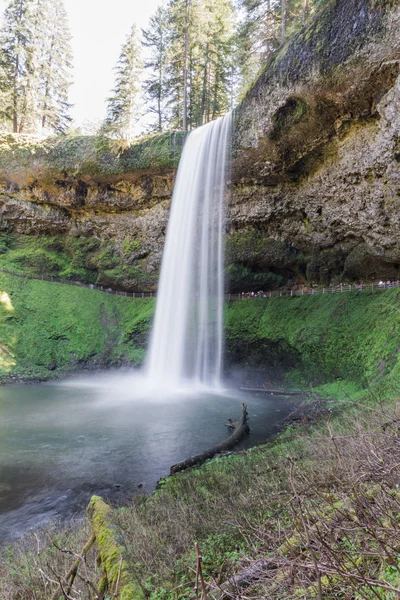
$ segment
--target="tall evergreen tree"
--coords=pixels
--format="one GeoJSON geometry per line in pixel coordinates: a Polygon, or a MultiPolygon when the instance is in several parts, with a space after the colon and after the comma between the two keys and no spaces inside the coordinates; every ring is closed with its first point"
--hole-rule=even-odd
{"type": "Polygon", "coordinates": [[[141,54],[141,49],[135,25],[133,25],[125,43],[122,47],[121,52],[116,67],[116,78],[114,87],[112,93],[107,102],[107,117],[105,123],[105,132],[117,137],[130,141],[133,137],[134,127],[140,116],[139,99],[139,95],[141,88],[141,77],[143,68],[141,54]]]}
{"type": "Polygon", "coordinates": [[[70,83],[71,54],[69,44],[70,39],[63,0],[10,0],[4,15],[4,23],[0,36],[1,57],[0,62],[0,88],[3,119],[12,121],[12,129],[15,133],[30,132],[38,132],[42,126],[54,131],[64,131],[69,122],[68,111],[68,91],[70,83]]]}
{"type": "Polygon", "coordinates": [[[150,19],[149,26],[146,30],[142,30],[143,38],[143,45],[149,49],[149,56],[144,65],[148,75],[144,83],[146,101],[150,111],[156,118],[155,129],[159,131],[163,131],[168,119],[166,103],[168,95],[168,90],[166,78],[167,62],[167,51],[169,35],[168,24],[168,11],[163,7],[159,7],[154,15],[150,19]]]}
{"type": "Polygon", "coordinates": [[[0,36],[0,67],[2,71],[1,91],[2,95],[4,116],[12,122],[12,129],[15,134],[21,132],[23,128],[23,122],[28,103],[27,96],[29,85],[29,81],[32,75],[33,56],[34,48],[30,25],[34,6],[32,0],[11,0],[6,8],[4,15],[4,24],[0,36]]]}
{"type": "Polygon", "coordinates": [[[234,8],[231,0],[171,0],[168,8],[170,40],[168,48],[168,85],[170,92],[169,103],[171,111],[171,125],[178,128],[191,129],[216,117],[228,110],[232,93],[233,77],[232,45],[234,28],[234,8]]]}
{"type": "Polygon", "coordinates": [[[170,125],[176,128],[186,130],[187,126],[188,81],[189,77],[188,69],[189,63],[189,57],[191,50],[190,46],[194,38],[192,31],[194,22],[193,15],[193,4],[198,0],[170,0],[168,8],[168,21],[169,35],[167,79],[169,91],[170,125]]]}
{"type": "Polygon", "coordinates": [[[71,120],[69,113],[70,105],[68,101],[69,88],[71,84],[72,53],[70,46],[71,38],[66,11],[62,0],[51,0],[46,19],[41,23],[46,24],[45,44],[43,44],[40,65],[40,77],[39,106],[42,129],[63,132],[69,127],[71,120]]]}

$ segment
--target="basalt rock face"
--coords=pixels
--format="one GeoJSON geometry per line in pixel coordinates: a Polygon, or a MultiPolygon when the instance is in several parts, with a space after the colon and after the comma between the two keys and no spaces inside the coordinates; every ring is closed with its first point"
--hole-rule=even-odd
{"type": "Polygon", "coordinates": [[[165,148],[156,145],[153,157],[141,158],[142,146],[131,158],[132,148],[124,149],[109,141],[93,138],[65,139],[50,141],[47,147],[23,138],[5,136],[0,145],[0,232],[5,240],[3,262],[7,264],[27,255],[25,263],[45,274],[85,280],[128,290],[153,290],[156,286],[163,248],[175,173],[182,145],[174,139],[162,138],[165,148]],[[62,264],[53,256],[55,252],[62,252],[62,264]],[[35,265],[31,265],[32,247],[37,256],[35,265]]]}
{"type": "Polygon", "coordinates": [[[400,11],[398,2],[370,2],[366,0],[338,0],[332,3],[272,61],[237,111],[234,145],[233,183],[234,187],[229,225],[237,238],[245,228],[245,236],[255,238],[258,250],[242,258],[242,263],[256,273],[268,263],[272,272],[327,283],[340,277],[351,279],[400,277],[400,86],[399,71],[400,49],[400,11]],[[273,241],[286,249],[272,257],[269,247],[273,241]]]}
{"type": "MultiPolygon", "coordinates": [[[[233,146],[232,191],[228,215],[228,274],[232,291],[264,289],[308,280],[325,284],[340,279],[400,278],[400,161],[400,9],[398,0],[328,0],[323,11],[276,55],[236,111],[233,146]]],[[[151,290],[156,288],[177,162],[183,139],[169,134],[152,146],[118,147],[117,143],[95,138],[49,142],[49,147],[24,147],[23,141],[8,137],[0,142],[0,233],[8,235],[0,259],[15,256],[20,261],[24,240],[38,237],[41,245],[32,262],[48,273],[49,255],[55,249],[64,253],[62,266],[55,260],[52,264],[58,273],[129,290],[151,290]]]]}

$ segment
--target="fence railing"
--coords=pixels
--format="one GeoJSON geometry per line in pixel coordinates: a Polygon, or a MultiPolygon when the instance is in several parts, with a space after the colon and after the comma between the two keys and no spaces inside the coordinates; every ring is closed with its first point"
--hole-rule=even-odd
{"type": "Polygon", "coordinates": [[[90,284],[72,280],[68,280],[51,276],[34,276],[27,274],[19,273],[8,269],[0,268],[0,272],[2,272],[17,277],[28,279],[45,281],[57,283],[65,285],[72,285],[77,287],[90,289],[114,295],[136,298],[151,298],[157,295],[153,292],[129,292],[118,290],[114,290],[110,287],[95,285],[97,284],[90,284]]]}
{"type": "Polygon", "coordinates": [[[400,281],[395,281],[393,282],[372,283],[364,284],[340,284],[336,286],[326,287],[316,287],[299,289],[269,291],[269,292],[248,293],[236,294],[227,294],[227,300],[240,300],[258,298],[287,297],[293,297],[314,295],[321,294],[334,294],[346,292],[352,292],[369,290],[376,291],[380,291],[400,287],[400,281]]]}
{"type": "MultiPolygon", "coordinates": [[[[226,294],[225,299],[230,301],[237,300],[242,300],[258,298],[289,297],[307,296],[321,294],[334,294],[346,292],[358,292],[367,290],[380,291],[400,287],[400,281],[386,282],[362,284],[340,284],[337,286],[304,288],[300,290],[296,289],[253,293],[226,294]]],[[[0,272],[21,278],[53,282],[65,285],[73,285],[78,287],[90,289],[110,294],[127,297],[136,298],[152,298],[158,295],[154,292],[130,292],[118,290],[113,290],[112,288],[49,276],[35,276],[19,273],[11,270],[0,268],[0,272]]]]}

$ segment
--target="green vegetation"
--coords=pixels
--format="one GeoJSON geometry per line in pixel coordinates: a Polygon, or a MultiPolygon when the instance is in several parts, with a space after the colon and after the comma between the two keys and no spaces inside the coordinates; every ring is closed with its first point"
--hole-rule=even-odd
{"type": "Polygon", "coordinates": [[[122,248],[111,245],[109,241],[102,241],[94,237],[87,238],[57,235],[30,236],[26,235],[0,234],[0,264],[2,268],[20,275],[37,278],[43,277],[54,277],[65,280],[79,281],[83,283],[96,284],[119,289],[139,291],[152,291],[156,285],[157,281],[156,275],[146,273],[141,267],[141,239],[125,239],[122,244],[122,248]]]}
{"type": "Polygon", "coordinates": [[[78,136],[74,135],[50,137],[41,142],[30,136],[15,136],[11,134],[0,136],[0,172],[9,178],[14,174],[22,174],[35,180],[54,182],[57,175],[67,174],[77,177],[93,177],[105,175],[115,175],[149,169],[175,167],[179,161],[185,136],[182,132],[168,133],[147,135],[136,139],[132,144],[99,136],[78,136]]]}
{"type": "MultiPolygon", "coordinates": [[[[284,368],[287,385],[315,388],[325,396],[344,398],[378,383],[388,385],[400,375],[398,332],[400,324],[399,293],[397,289],[380,292],[358,292],[288,298],[250,299],[227,303],[225,319],[227,363],[262,367],[266,369],[280,367],[284,368]]],[[[154,308],[153,300],[134,300],[72,286],[66,286],[0,274],[0,291],[6,294],[15,310],[8,310],[6,301],[0,305],[0,335],[3,351],[3,372],[23,376],[49,376],[48,366],[55,365],[60,371],[86,365],[107,365],[141,361],[154,308]],[[75,322],[77,309],[81,312],[79,321],[75,322]]],[[[56,261],[51,252],[40,247],[35,250],[34,242],[41,239],[33,237],[28,268],[33,270],[44,264],[54,264],[57,269],[66,268],[58,252],[56,261]]],[[[113,254],[103,250],[100,254],[105,274],[115,281],[135,271],[135,267],[112,267],[113,254]]],[[[9,252],[14,259],[7,266],[17,265],[21,250],[17,248],[9,252]]],[[[83,240],[76,240],[78,251],[83,240]]],[[[73,260],[78,264],[79,252],[73,260]]],[[[82,254],[88,250],[83,245],[82,254]]],[[[57,275],[66,271],[56,270],[57,275]]]]}
{"type": "Polygon", "coordinates": [[[0,273],[0,377],[48,378],[65,371],[92,366],[105,366],[140,363],[143,359],[147,336],[154,309],[154,302],[150,299],[133,301],[127,298],[113,296],[83,288],[14,277],[0,273]]]}
{"type": "Polygon", "coordinates": [[[399,290],[394,289],[383,292],[361,292],[288,298],[253,299],[231,302],[226,310],[226,335],[229,361],[263,365],[285,364],[287,368],[287,378],[291,383],[308,387],[336,381],[339,389],[341,382],[355,382],[359,388],[369,386],[375,381],[394,379],[400,375],[400,361],[398,332],[400,325],[399,290]]]}
{"type": "Polygon", "coordinates": [[[63,0],[43,0],[36,2],[29,0],[8,0],[1,23],[0,34],[0,127],[18,134],[29,132],[65,132],[70,124],[68,96],[72,79],[71,75],[72,67],[71,36],[63,0]]]}

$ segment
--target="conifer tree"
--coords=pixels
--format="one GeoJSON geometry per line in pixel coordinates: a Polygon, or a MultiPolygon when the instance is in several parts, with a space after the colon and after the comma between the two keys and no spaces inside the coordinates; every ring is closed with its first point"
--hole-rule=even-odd
{"type": "Polygon", "coordinates": [[[115,84],[111,95],[107,101],[107,117],[105,123],[105,132],[109,134],[129,141],[132,139],[134,127],[140,116],[139,97],[139,93],[141,89],[141,77],[143,68],[141,56],[141,48],[139,42],[135,25],[133,25],[125,43],[122,47],[120,55],[115,69],[116,73],[115,84]]]}
{"type": "Polygon", "coordinates": [[[51,0],[46,17],[41,23],[46,25],[45,42],[42,47],[40,74],[39,107],[42,130],[52,130],[58,132],[65,132],[71,122],[69,114],[70,105],[68,101],[69,88],[72,82],[70,73],[72,66],[72,54],[70,46],[71,37],[69,29],[66,11],[62,0],[51,0]]]}
{"type": "Polygon", "coordinates": [[[168,120],[166,103],[168,95],[168,90],[166,78],[167,60],[167,50],[169,35],[168,27],[167,23],[168,19],[168,13],[165,8],[159,7],[154,15],[150,19],[149,26],[147,30],[142,30],[143,38],[143,45],[149,49],[149,57],[144,65],[148,75],[144,83],[145,94],[147,103],[149,110],[156,118],[155,129],[162,132],[168,120]]]}
{"type": "Polygon", "coordinates": [[[170,93],[169,102],[171,113],[171,125],[178,128],[191,129],[209,121],[227,111],[229,107],[233,84],[233,57],[234,7],[230,0],[172,0],[168,6],[170,39],[168,50],[168,85],[170,93]]]}
{"type": "Polygon", "coordinates": [[[175,128],[187,130],[188,103],[188,81],[190,76],[188,70],[191,51],[191,46],[194,36],[192,31],[195,21],[193,18],[193,0],[171,0],[168,6],[168,25],[170,34],[168,52],[167,67],[167,79],[169,91],[169,105],[171,116],[170,124],[175,128]]]}
{"type": "Polygon", "coordinates": [[[0,36],[0,67],[2,72],[1,91],[4,117],[12,122],[12,129],[14,133],[22,132],[24,115],[27,109],[28,102],[27,95],[29,88],[29,80],[32,75],[33,57],[34,49],[30,24],[34,5],[32,0],[11,0],[6,8],[4,15],[4,24],[0,36]]]}
{"type": "Polygon", "coordinates": [[[38,132],[41,127],[54,131],[64,131],[69,123],[68,110],[68,91],[70,83],[71,54],[69,44],[70,39],[63,0],[10,0],[4,14],[4,23],[0,36],[0,87],[3,122],[7,120],[12,123],[12,129],[15,133],[38,132]]]}

